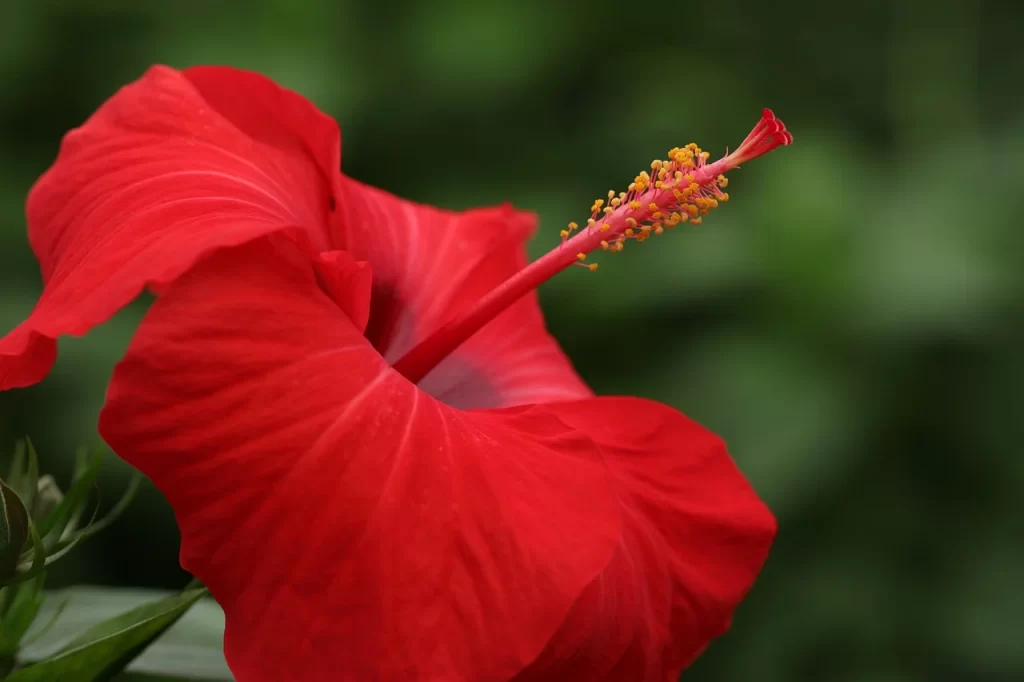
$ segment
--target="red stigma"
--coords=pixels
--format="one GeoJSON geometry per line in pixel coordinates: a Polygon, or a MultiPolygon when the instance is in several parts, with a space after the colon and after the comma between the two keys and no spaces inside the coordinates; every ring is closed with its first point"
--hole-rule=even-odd
{"type": "Polygon", "coordinates": [[[771,109],[765,108],[762,113],[762,117],[738,148],[727,157],[729,168],[734,168],[745,162],[763,155],[780,146],[789,145],[793,140],[792,134],[786,130],[786,126],[781,119],[776,118],[771,109]]]}

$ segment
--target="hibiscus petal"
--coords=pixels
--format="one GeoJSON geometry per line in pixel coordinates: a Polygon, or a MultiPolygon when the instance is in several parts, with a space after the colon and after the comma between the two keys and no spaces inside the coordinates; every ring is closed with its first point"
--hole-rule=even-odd
{"type": "Polygon", "coordinates": [[[615,682],[672,680],[716,637],[727,631],[733,611],[749,590],[768,555],[777,522],[732,462],[721,439],[668,406],[633,397],[605,397],[543,407],[596,442],[619,484],[625,531],[617,553],[600,578],[584,592],[546,653],[517,680],[562,680],[566,682],[615,682]],[[609,625],[595,632],[594,623],[609,625]]]}
{"type": "Polygon", "coordinates": [[[552,415],[461,413],[440,403],[401,378],[382,360],[343,311],[319,286],[312,266],[280,258],[280,250],[261,241],[216,254],[176,281],[151,308],[113,378],[99,426],[103,436],[120,455],[151,477],[172,503],[182,531],[181,564],[206,583],[227,612],[226,653],[239,682],[258,680],[510,680],[541,653],[583,590],[606,568],[623,533],[613,476],[592,442],[552,415]]]}
{"type": "MultiPolygon", "coordinates": [[[[527,264],[524,244],[534,231],[535,217],[507,206],[457,213],[416,204],[345,178],[339,231],[334,241],[371,265],[374,275],[373,311],[367,336],[390,362],[394,362],[448,320],[473,305],[477,300],[527,264]]],[[[556,342],[547,332],[535,293],[530,293],[487,325],[422,380],[421,387],[450,405],[462,408],[498,407],[585,397],[592,395],[556,342]]]]}
{"type": "Polygon", "coordinates": [[[78,129],[65,136],[56,164],[34,186],[27,204],[29,239],[41,267],[45,290],[29,318],[0,341],[0,390],[38,382],[50,370],[56,353],[55,339],[64,334],[81,335],[110,316],[148,286],[160,291],[202,257],[220,247],[236,245],[275,231],[292,230],[321,250],[327,250],[328,215],[336,188],[341,141],[335,124],[299,96],[280,88],[264,77],[228,69],[202,69],[181,73],[165,67],[153,67],[138,81],[120,90],[78,129]],[[217,89],[230,81],[238,100],[217,89]],[[254,112],[240,121],[239,109],[254,112]]]}

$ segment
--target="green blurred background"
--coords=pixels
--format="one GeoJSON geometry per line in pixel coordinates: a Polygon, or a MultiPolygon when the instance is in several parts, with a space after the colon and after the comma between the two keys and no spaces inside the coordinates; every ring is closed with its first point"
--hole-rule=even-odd
{"type": "MultiPolygon", "coordinates": [[[[588,381],[600,392],[635,394],[671,403],[725,436],[737,460],[779,517],[781,531],[772,559],[728,634],[691,669],[691,680],[777,682],[1007,681],[1024,679],[1024,418],[1024,279],[1020,189],[1024,131],[1022,5],[1006,2],[738,2],[641,5],[603,1],[566,5],[538,0],[357,3],[321,0],[167,2],[0,0],[0,334],[24,319],[40,290],[39,273],[26,241],[22,204],[29,187],[54,158],[62,134],[150,64],[222,63],[258,70],[301,92],[342,123],[345,172],[410,198],[454,208],[511,201],[542,219],[534,255],[554,245],[565,222],[583,219],[594,197],[619,189],[669,147],[694,140],[717,153],[739,142],[767,105],[794,131],[797,143],[732,174],[729,204],[696,227],[626,250],[593,275],[572,269],[541,289],[549,324],[588,381]]],[[[95,423],[109,374],[143,311],[140,303],[83,339],[65,339],[55,371],[36,388],[0,394],[0,445],[31,434],[50,472],[65,475],[75,446],[97,442],[95,423]]],[[[53,571],[54,583],[179,587],[188,579],[177,566],[177,534],[169,508],[150,486],[122,520],[53,571]]],[[[103,485],[113,500],[128,478],[124,466],[111,460],[103,485]]]]}

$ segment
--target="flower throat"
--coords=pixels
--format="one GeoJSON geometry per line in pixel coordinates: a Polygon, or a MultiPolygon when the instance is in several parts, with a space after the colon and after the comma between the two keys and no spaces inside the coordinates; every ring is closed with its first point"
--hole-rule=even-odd
{"type": "Polygon", "coordinates": [[[607,199],[597,199],[591,207],[591,215],[582,229],[574,222],[561,231],[561,244],[521,270],[481,298],[470,309],[448,321],[397,361],[393,368],[416,384],[445,358],[501,312],[548,279],[574,265],[597,271],[598,263],[587,263],[588,255],[597,250],[621,252],[628,241],[642,242],[682,223],[701,224],[704,215],[730,199],[724,189],[728,183],[725,173],[780,146],[791,144],[793,137],[770,109],[764,109],[761,119],[736,150],[709,164],[710,154],[693,144],[671,149],[666,160],[653,160],[650,172],[640,172],[625,192],[608,191],[607,199]]]}

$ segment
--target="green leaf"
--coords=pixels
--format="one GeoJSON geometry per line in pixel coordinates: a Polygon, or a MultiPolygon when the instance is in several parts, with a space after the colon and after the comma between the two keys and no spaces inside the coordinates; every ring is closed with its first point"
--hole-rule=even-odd
{"type": "Polygon", "coordinates": [[[133,475],[126,490],[120,499],[102,519],[92,521],[78,533],[76,539],[83,539],[91,536],[111,525],[127,508],[133,499],[139,488],[143,479],[142,474],[136,471],[133,475]]]}
{"type": "MultiPolygon", "coordinates": [[[[15,672],[6,678],[7,682],[101,682],[109,680],[122,671],[187,612],[191,607],[208,594],[206,588],[196,588],[136,607],[126,612],[94,625],[62,647],[50,657],[15,672]]],[[[180,674],[174,667],[165,671],[180,674]]]]}
{"type": "MultiPolygon", "coordinates": [[[[30,645],[45,636],[56,625],[68,603],[66,599],[58,604],[56,608],[49,616],[49,620],[40,628],[34,631],[32,636],[20,642],[22,647],[30,645]]],[[[45,604],[45,595],[42,601],[45,604]]]]}
{"type": "Polygon", "coordinates": [[[55,541],[61,537],[67,529],[74,529],[86,505],[89,492],[95,483],[100,467],[101,453],[97,452],[91,458],[87,458],[84,453],[79,452],[77,456],[75,472],[70,490],[52,512],[38,522],[38,530],[41,537],[46,538],[53,537],[55,541]]]}
{"type": "MultiPolygon", "coordinates": [[[[217,682],[233,680],[223,655],[224,614],[213,599],[201,599],[175,624],[128,666],[127,672],[136,675],[156,676],[143,679],[217,682]]],[[[41,622],[51,619],[60,604],[66,604],[64,614],[48,632],[31,631],[19,655],[21,661],[37,661],[51,657],[81,632],[120,613],[175,593],[163,590],[90,586],[76,586],[47,592],[47,601],[36,621],[41,622]]],[[[118,682],[133,679],[117,677],[118,682]]]]}
{"type": "Polygon", "coordinates": [[[0,657],[11,657],[15,655],[25,634],[31,627],[45,600],[43,586],[45,574],[40,574],[34,580],[22,583],[15,588],[8,588],[16,591],[15,595],[0,624],[0,657]]]}
{"type": "Polygon", "coordinates": [[[22,488],[22,480],[25,475],[24,469],[26,452],[24,441],[17,441],[7,476],[3,478],[11,487],[17,490],[22,488]]]}
{"type": "Polygon", "coordinates": [[[62,554],[55,554],[48,557],[43,542],[30,519],[29,524],[29,532],[32,548],[23,555],[16,574],[6,580],[7,584],[11,585],[27,581],[41,575],[47,565],[59,558],[62,554]]]}
{"type": "Polygon", "coordinates": [[[17,442],[8,475],[5,480],[9,487],[13,489],[22,500],[28,510],[32,508],[37,489],[39,477],[39,471],[38,456],[30,439],[27,438],[23,441],[17,442]]]}
{"type": "Polygon", "coordinates": [[[38,491],[39,469],[38,455],[30,439],[26,437],[25,441],[28,454],[28,464],[23,483],[23,500],[27,508],[30,509],[34,506],[35,499],[38,491]]]}
{"type": "Polygon", "coordinates": [[[22,551],[30,537],[30,522],[29,515],[24,503],[12,488],[0,479],[0,584],[4,584],[16,572],[22,551]]]}

